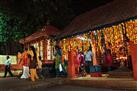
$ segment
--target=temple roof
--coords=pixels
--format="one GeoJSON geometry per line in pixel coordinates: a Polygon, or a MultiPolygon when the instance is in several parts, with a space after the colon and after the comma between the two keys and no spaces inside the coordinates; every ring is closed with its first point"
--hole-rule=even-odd
{"type": "Polygon", "coordinates": [[[59,34],[60,32],[60,30],[59,30],[53,26],[49,25],[48,25],[46,26],[45,26],[40,30],[27,37],[20,40],[19,42],[23,44],[26,43],[30,42],[37,39],[44,37],[45,38],[52,38],[59,34]]]}
{"type": "Polygon", "coordinates": [[[128,18],[133,17],[137,15],[137,0],[114,0],[114,1],[103,6],[99,7],[95,9],[82,14],[73,19],[72,21],[63,31],[59,37],[60,38],[61,38],[72,35],[79,33],[84,32],[88,30],[92,30],[96,28],[97,27],[102,26],[106,24],[110,24],[116,22],[121,21],[128,18]]]}

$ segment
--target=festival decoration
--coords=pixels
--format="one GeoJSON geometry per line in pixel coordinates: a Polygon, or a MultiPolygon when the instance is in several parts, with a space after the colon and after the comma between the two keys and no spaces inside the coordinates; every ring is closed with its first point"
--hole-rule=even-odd
{"type": "Polygon", "coordinates": [[[135,19],[136,20],[131,20],[112,25],[106,25],[106,27],[101,27],[96,29],[98,30],[93,30],[85,33],[81,33],[76,35],[72,35],[72,37],[66,38],[62,40],[61,41],[63,51],[64,55],[67,55],[69,50],[78,52],[79,51],[83,51],[84,53],[89,49],[87,48],[92,47],[92,51],[94,51],[94,58],[96,62],[94,63],[95,65],[100,64],[102,64],[103,56],[103,54],[109,46],[110,44],[111,46],[111,52],[117,55],[113,58],[116,58],[112,60],[115,60],[121,58],[128,55],[128,46],[127,42],[129,42],[125,40],[125,37],[126,35],[128,39],[132,41],[136,44],[137,44],[137,20],[135,19]],[[121,55],[122,54],[124,55],[121,55]]]}

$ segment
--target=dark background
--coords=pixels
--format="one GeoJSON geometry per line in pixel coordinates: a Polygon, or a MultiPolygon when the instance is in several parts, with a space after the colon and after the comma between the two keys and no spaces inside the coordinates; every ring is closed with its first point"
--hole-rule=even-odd
{"type": "Polygon", "coordinates": [[[39,30],[44,26],[49,24],[54,26],[58,28],[61,31],[77,16],[83,13],[91,10],[96,9],[96,8],[111,2],[112,0],[0,0],[0,54],[15,54],[22,49],[21,45],[19,44],[19,40],[26,37],[39,30]]]}

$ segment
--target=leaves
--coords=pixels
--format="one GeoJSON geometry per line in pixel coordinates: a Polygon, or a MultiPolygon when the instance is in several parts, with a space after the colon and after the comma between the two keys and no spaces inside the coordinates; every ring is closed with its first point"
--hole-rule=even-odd
{"type": "Polygon", "coordinates": [[[71,1],[72,0],[5,0],[4,2],[0,1],[0,28],[1,36],[5,39],[0,41],[6,41],[10,39],[12,39],[16,41],[23,37],[27,36],[36,31],[44,26],[49,23],[50,24],[60,29],[63,29],[72,19],[75,16],[72,10],[69,5],[70,5],[71,1]],[[7,4],[7,8],[6,6],[7,4]]]}

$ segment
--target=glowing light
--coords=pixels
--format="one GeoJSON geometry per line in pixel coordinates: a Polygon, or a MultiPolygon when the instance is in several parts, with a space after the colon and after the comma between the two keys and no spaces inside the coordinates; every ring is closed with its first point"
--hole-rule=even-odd
{"type": "Polygon", "coordinates": [[[76,38],[84,41],[90,41],[91,43],[91,39],[87,39],[81,36],[79,36],[76,38]]]}

